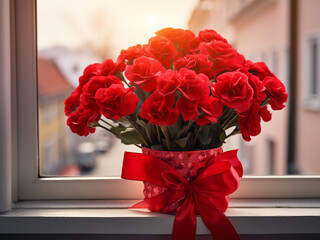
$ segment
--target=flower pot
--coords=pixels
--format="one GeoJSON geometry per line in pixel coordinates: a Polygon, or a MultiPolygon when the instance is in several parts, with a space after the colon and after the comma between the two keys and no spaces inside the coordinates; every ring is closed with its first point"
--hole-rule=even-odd
{"type": "MultiPolygon", "coordinates": [[[[215,157],[223,152],[222,147],[219,148],[196,151],[164,151],[154,150],[147,148],[143,148],[142,151],[143,154],[151,155],[160,159],[169,164],[177,170],[184,177],[189,181],[192,181],[198,174],[199,170],[205,166],[209,160],[215,157]]],[[[162,193],[168,189],[150,183],[148,182],[144,182],[144,189],[143,191],[145,198],[150,198],[162,193]]],[[[175,214],[180,206],[182,206],[183,198],[168,206],[160,211],[160,212],[164,213],[175,214]]]]}

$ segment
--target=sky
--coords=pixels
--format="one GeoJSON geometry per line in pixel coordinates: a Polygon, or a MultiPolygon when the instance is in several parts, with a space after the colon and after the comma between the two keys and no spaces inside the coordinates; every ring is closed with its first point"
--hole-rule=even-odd
{"type": "Polygon", "coordinates": [[[197,4],[198,0],[96,0],[38,0],[37,5],[38,46],[39,50],[49,48],[55,46],[65,46],[69,48],[81,48],[88,42],[98,45],[102,43],[108,42],[112,56],[116,56],[120,51],[134,45],[147,43],[148,39],[153,36],[156,31],[166,27],[183,28],[187,28],[187,24],[192,11],[197,4]]]}

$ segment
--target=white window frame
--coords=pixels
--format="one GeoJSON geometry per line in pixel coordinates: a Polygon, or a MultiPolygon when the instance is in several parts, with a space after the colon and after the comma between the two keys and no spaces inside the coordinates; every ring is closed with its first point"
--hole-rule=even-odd
{"type": "MultiPolygon", "coordinates": [[[[17,193],[17,200],[63,199],[140,199],[143,197],[142,192],[143,187],[141,182],[133,181],[128,181],[115,177],[97,177],[39,178],[38,169],[38,128],[37,124],[38,120],[37,115],[37,83],[36,79],[37,73],[37,51],[35,19],[36,19],[36,0],[16,0],[10,5],[15,7],[15,39],[15,56],[16,61],[13,65],[16,72],[16,78],[11,81],[12,87],[16,87],[16,91],[12,91],[17,103],[17,154],[18,152],[17,163],[18,167],[17,174],[12,174],[18,176],[17,193]]],[[[230,197],[234,198],[320,198],[320,176],[251,176],[242,178],[239,189],[230,197]]]]}
{"type": "Polygon", "coordinates": [[[316,91],[317,91],[317,94],[313,94],[311,93],[312,85],[312,74],[310,70],[311,62],[310,46],[310,42],[314,40],[317,42],[317,56],[319,64],[320,62],[320,32],[315,32],[307,34],[304,40],[304,55],[303,74],[305,81],[304,80],[305,85],[303,95],[303,105],[305,109],[315,111],[320,111],[320,67],[316,68],[317,74],[317,81],[318,83],[316,91]]]}

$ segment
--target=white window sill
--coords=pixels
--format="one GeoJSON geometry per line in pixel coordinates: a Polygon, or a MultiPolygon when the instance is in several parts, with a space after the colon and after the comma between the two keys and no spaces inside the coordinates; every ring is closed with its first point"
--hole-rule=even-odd
{"type": "MultiPolygon", "coordinates": [[[[158,213],[152,213],[142,210],[129,210],[125,208],[137,201],[126,201],[64,201],[42,202],[23,202],[18,204],[9,212],[0,214],[0,234],[114,234],[145,234],[158,235],[171,234],[174,219],[173,215],[162,214],[158,213]]],[[[233,200],[226,214],[239,234],[320,234],[320,199],[308,200],[233,200]]],[[[197,234],[201,235],[206,234],[210,234],[199,216],[197,218],[197,234]]]]}

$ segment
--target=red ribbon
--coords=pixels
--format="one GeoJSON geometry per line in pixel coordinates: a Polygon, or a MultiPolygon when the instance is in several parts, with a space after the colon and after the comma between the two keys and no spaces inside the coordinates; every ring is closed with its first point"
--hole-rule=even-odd
{"type": "Polygon", "coordinates": [[[153,156],[144,154],[137,153],[125,152],[124,156],[122,172],[122,178],[132,180],[145,181],[169,189],[164,192],[151,198],[146,198],[130,208],[146,208],[152,211],[157,212],[179,200],[184,198],[183,203],[177,212],[175,217],[172,235],[172,240],[194,240],[196,232],[196,214],[199,213],[204,223],[210,231],[214,240],[234,240],[240,238],[228,219],[223,213],[227,209],[229,200],[228,195],[235,191],[239,185],[239,178],[242,177],[243,172],[241,164],[237,157],[237,149],[219,154],[208,162],[207,166],[200,170],[198,175],[193,181],[189,182],[175,169],[167,163],[153,156]]]}

